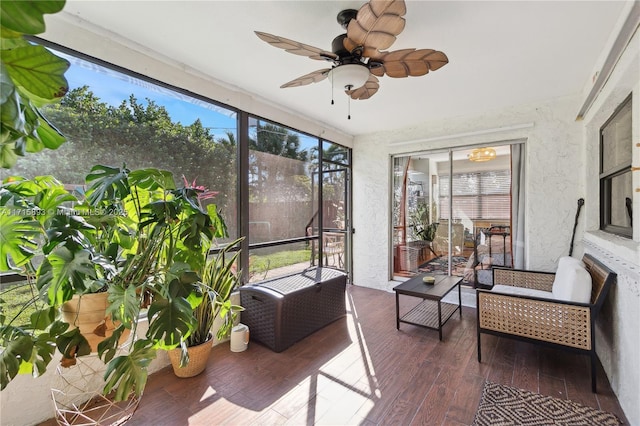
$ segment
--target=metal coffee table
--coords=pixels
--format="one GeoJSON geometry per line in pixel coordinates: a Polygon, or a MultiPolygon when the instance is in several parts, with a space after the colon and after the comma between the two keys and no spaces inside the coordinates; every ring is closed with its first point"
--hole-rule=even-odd
{"type": "Polygon", "coordinates": [[[422,279],[426,274],[420,274],[398,285],[394,289],[396,296],[396,328],[399,329],[401,322],[415,325],[439,331],[439,339],[442,340],[442,327],[457,309],[462,317],[461,304],[461,293],[460,284],[463,277],[440,275],[434,275],[435,279],[435,284],[425,284],[422,279]],[[401,317],[399,310],[399,295],[413,296],[424,300],[401,317]],[[441,301],[443,297],[453,290],[457,285],[458,289],[458,305],[441,301]]]}

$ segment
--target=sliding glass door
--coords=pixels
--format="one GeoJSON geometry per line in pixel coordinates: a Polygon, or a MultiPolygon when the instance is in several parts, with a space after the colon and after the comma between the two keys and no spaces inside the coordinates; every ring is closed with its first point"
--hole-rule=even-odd
{"type": "Polygon", "coordinates": [[[410,277],[419,273],[448,274],[464,277],[463,283],[475,287],[491,286],[492,266],[513,266],[511,237],[512,217],[512,145],[459,149],[436,152],[424,152],[393,157],[393,201],[392,205],[393,235],[393,277],[410,277]]]}

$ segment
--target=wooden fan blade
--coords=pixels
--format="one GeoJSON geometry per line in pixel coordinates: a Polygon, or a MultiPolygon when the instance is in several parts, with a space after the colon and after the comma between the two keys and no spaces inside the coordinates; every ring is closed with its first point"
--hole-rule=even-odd
{"type": "Polygon", "coordinates": [[[319,60],[325,60],[334,61],[338,59],[338,56],[332,52],[327,51],[305,44],[282,37],[262,32],[255,31],[255,33],[259,38],[275,47],[282,49],[290,53],[303,56],[306,56],[312,59],[319,60]]]}
{"type": "Polygon", "coordinates": [[[282,85],[281,88],[297,87],[314,83],[321,81],[326,78],[331,69],[329,68],[318,70],[313,72],[302,76],[282,85]]]}
{"type": "Polygon", "coordinates": [[[401,78],[411,76],[419,76],[427,74],[430,71],[435,71],[448,63],[448,58],[443,52],[430,49],[403,49],[398,51],[386,52],[381,52],[375,56],[375,61],[383,63],[380,67],[371,68],[371,73],[379,77],[385,75],[394,78],[401,78]]]}
{"type": "Polygon", "coordinates": [[[362,56],[369,57],[377,51],[389,48],[396,41],[396,36],[403,31],[405,24],[405,19],[401,17],[406,13],[406,6],[404,0],[371,0],[360,8],[355,19],[350,20],[347,30],[347,36],[343,43],[345,48],[350,52],[359,47],[363,48],[362,56]]]}
{"type": "Polygon", "coordinates": [[[366,83],[362,86],[356,89],[352,90],[346,90],[345,93],[355,100],[364,100],[369,98],[377,92],[379,88],[379,81],[374,75],[370,75],[366,83]]]}

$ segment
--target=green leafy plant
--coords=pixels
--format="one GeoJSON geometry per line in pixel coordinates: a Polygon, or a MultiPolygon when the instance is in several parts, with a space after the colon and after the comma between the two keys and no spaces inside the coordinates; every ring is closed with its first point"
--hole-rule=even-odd
{"type": "Polygon", "coordinates": [[[0,4],[0,127],[0,165],[5,168],[10,168],[17,162],[18,156],[23,156],[27,152],[38,152],[45,148],[56,149],[65,141],[64,136],[45,117],[41,112],[40,107],[60,100],[68,90],[68,84],[64,75],[69,66],[68,61],[55,55],[42,46],[34,45],[25,39],[25,35],[36,35],[45,31],[44,14],[57,13],[65,6],[65,0],[3,0],[0,4]]]}
{"type": "Polygon", "coordinates": [[[237,315],[244,308],[231,302],[231,294],[240,286],[240,271],[236,270],[237,260],[240,254],[239,249],[231,253],[229,252],[239,245],[244,238],[240,238],[228,244],[216,254],[207,260],[198,286],[202,297],[198,305],[193,307],[193,314],[196,325],[193,331],[181,344],[180,366],[185,367],[188,362],[188,353],[187,348],[205,343],[212,338],[212,333],[215,333],[218,339],[223,339],[229,336],[237,315]],[[212,330],[215,318],[220,318],[222,322],[218,330],[212,330]]]}
{"type": "Polygon", "coordinates": [[[214,238],[226,236],[226,228],[213,203],[205,209],[200,205],[201,197],[212,195],[203,188],[187,184],[177,188],[171,173],[157,169],[128,170],[125,166],[118,168],[99,165],[93,168],[86,178],[88,189],[84,197],[79,197],[66,190],[55,178],[48,176],[28,180],[10,176],[0,187],[0,271],[13,271],[22,274],[36,289],[46,306],[31,315],[29,324],[15,324],[15,318],[0,317],[0,347],[4,349],[0,357],[2,389],[19,373],[43,374],[56,347],[71,364],[75,357],[89,354],[90,347],[78,328],[69,331],[67,324],[57,320],[57,308],[75,295],[82,295],[97,291],[107,291],[109,305],[106,313],[120,326],[98,344],[98,354],[107,364],[105,393],[116,391],[116,398],[124,398],[132,392],[140,392],[146,381],[146,366],[155,356],[157,349],[173,349],[189,338],[198,325],[192,311],[201,304],[202,296],[198,283],[203,275],[206,256],[214,238]],[[141,311],[146,308],[149,325],[147,333],[138,339],[127,354],[115,357],[120,337],[129,329],[135,336],[141,311]]]}

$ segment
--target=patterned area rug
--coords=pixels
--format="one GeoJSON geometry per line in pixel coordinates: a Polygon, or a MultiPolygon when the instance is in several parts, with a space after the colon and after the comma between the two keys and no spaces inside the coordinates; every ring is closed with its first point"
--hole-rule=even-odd
{"type": "Polygon", "coordinates": [[[487,382],[484,387],[481,401],[473,422],[473,426],[497,426],[520,425],[525,426],[558,425],[587,426],[620,425],[622,424],[615,415],[576,403],[568,400],[564,400],[538,394],[490,382],[487,382]]]}
{"type": "MultiPolygon", "coordinates": [[[[448,274],[448,256],[442,256],[435,259],[433,259],[419,266],[418,271],[421,272],[426,272],[436,274],[448,274]]],[[[468,261],[468,259],[462,256],[452,256],[452,274],[461,276],[464,274],[464,270],[468,261]]]]}

